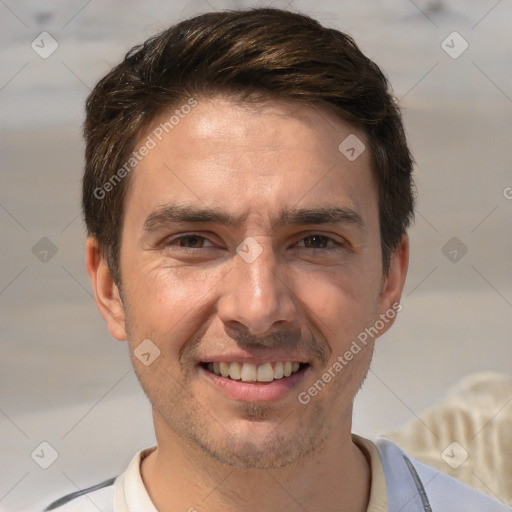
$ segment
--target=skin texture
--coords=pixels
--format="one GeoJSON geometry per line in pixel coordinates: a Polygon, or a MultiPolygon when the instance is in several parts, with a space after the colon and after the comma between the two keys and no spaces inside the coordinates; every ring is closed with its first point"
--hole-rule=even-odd
{"type": "MultiPolygon", "coordinates": [[[[349,161],[337,147],[351,133],[364,142],[366,137],[327,111],[274,100],[258,108],[219,97],[204,99],[136,166],[126,199],[121,248],[121,295],[93,238],[87,241],[87,267],[100,311],[113,338],[128,341],[131,354],[147,338],[161,351],[149,367],[133,356],[134,369],[151,402],[158,448],[142,462],[141,476],[158,511],[189,510],[276,511],[286,509],[366,511],[371,480],[368,461],[351,440],[352,402],[369,369],[374,340],[370,341],[306,406],[296,396],[311,387],[363,331],[399,302],[408,266],[408,239],[406,235],[392,257],[390,273],[383,277],[376,186],[371,172],[369,151],[365,151],[354,161],[349,161]],[[295,386],[277,399],[244,401],[230,398],[207,378],[199,363],[230,353],[263,361],[298,360],[310,364],[295,386]],[[241,219],[235,227],[213,222],[174,222],[168,218],[145,231],[145,221],[151,213],[175,202],[195,208],[215,208],[241,219]],[[353,222],[282,224],[274,222],[283,208],[317,209],[336,206],[351,210],[362,218],[361,226],[353,222]],[[250,236],[261,247],[261,254],[249,264],[235,250],[250,236]]],[[[379,336],[394,322],[388,321],[379,336]]]]}

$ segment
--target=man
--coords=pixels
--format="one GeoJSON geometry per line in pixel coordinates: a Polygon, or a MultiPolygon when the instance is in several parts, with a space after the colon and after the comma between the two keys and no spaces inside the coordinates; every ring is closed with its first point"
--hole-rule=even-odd
{"type": "Polygon", "coordinates": [[[83,209],[88,230],[87,267],[98,307],[114,339],[127,340],[136,373],[152,405],[157,446],[136,454],[127,470],[117,478],[62,499],[46,508],[60,511],[93,510],[124,512],[325,510],[329,511],[503,511],[507,507],[406,456],[397,446],[383,439],[376,444],[351,434],[352,403],[369,369],[375,339],[391,326],[400,308],[400,298],[407,272],[409,245],[406,230],[413,216],[412,162],[398,110],[381,70],[361,53],[352,39],[305,16],[274,8],[206,14],[184,21],[131,50],[125,60],[100,81],[88,99],[85,127],[86,165],[83,186],[83,209]]]}

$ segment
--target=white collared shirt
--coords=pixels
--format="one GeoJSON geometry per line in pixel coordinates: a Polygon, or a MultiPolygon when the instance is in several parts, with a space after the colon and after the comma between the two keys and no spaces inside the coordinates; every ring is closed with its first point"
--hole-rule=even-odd
{"type": "MultiPolygon", "coordinates": [[[[392,442],[382,439],[375,444],[368,440],[353,435],[353,440],[364,452],[371,463],[372,481],[367,512],[383,512],[404,510],[404,501],[408,511],[465,512],[512,512],[504,503],[498,502],[450,477],[408,457],[392,442]]],[[[104,512],[158,512],[151,500],[143,482],[140,469],[142,459],[157,448],[153,447],[139,452],[133,457],[126,471],[116,478],[95,486],[62,498],[45,509],[45,511],[68,512],[88,512],[100,510],[104,512]]]]}
{"type": "Polygon", "coordinates": [[[155,447],[137,453],[133,458],[126,471],[115,480],[113,487],[113,496],[114,512],[158,512],[150,498],[143,482],[140,470],[142,459],[153,451],[155,447]]]}

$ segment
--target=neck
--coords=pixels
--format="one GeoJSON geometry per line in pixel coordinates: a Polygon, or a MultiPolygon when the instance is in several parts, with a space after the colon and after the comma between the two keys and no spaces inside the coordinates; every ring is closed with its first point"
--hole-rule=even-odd
{"type": "Polygon", "coordinates": [[[314,453],[282,468],[269,470],[239,468],[223,464],[206,454],[199,448],[167,429],[157,420],[155,426],[157,434],[158,448],[143,460],[141,467],[142,478],[149,495],[159,512],[206,510],[210,512],[252,512],[256,509],[261,512],[277,512],[286,509],[321,510],[334,510],[342,512],[366,511],[370,492],[371,478],[369,462],[352,440],[350,430],[350,422],[342,429],[333,429],[336,435],[331,434],[314,453]]]}

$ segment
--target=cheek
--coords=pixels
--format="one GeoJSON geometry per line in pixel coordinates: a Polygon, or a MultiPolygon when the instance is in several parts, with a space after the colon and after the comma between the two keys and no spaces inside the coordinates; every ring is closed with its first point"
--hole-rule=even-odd
{"type": "Polygon", "coordinates": [[[376,283],[372,276],[367,269],[351,266],[350,268],[329,272],[323,271],[304,274],[296,279],[303,284],[296,290],[296,294],[306,311],[310,321],[314,323],[329,343],[333,351],[342,350],[347,341],[355,336],[371,322],[377,312],[376,289],[376,283]]]}
{"type": "Polygon", "coordinates": [[[131,337],[142,338],[146,337],[152,339],[159,346],[162,351],[178,352],[187,341],[189,337],[197,333],[199,318],[204,318],[211,296],[212,289],[222,276],[222,272],[217,269],[209,271],[201,271],[189,268],[165,268],[152,264],[151,269],[143,266],[131,273],[132,279],[127,279],[126,293],[129,306],[129,318],[132,328],[130,333],[131,337]]]}

